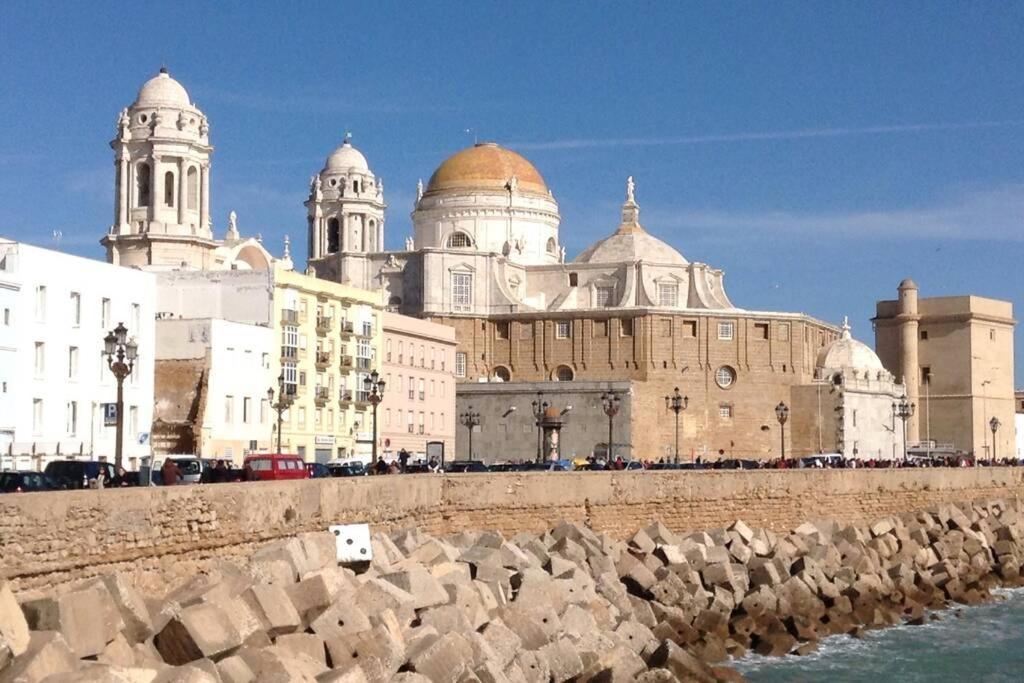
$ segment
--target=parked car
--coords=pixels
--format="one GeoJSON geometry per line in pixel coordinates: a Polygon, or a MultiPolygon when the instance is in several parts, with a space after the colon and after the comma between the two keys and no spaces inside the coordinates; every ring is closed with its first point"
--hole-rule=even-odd
{"type": "Polygon", "coordinates": [[[61,461],[52,461],[47,464],[44,472],[57,487],[63,489],[78,489],[89,488],[90,480],[95,480],[102,469],[106,481],[111,482],[115,476],[115,470],[111,463],[96,461],[84,461],[65,460],[61,461]]]}
{"type": "Polygon", "coordinates": [[[361,462],[347,462],[345,463],[331,463],[327,466],[331,477],[342,477],[365,476],[367,473],[365,468],[361,462]]]}
{"type": "Polygon", "coordinates": [[[245,457],[244,464],[248,480],[255,481],[305,479],[309,478],[309,474],[306,468],[306,464],[300,456],[292,454],[254,454],[245,457]]]}
{"type": "Polygon", "coordinates": [[[201,458],[195,455],[173,455],[168,458],[176,463],[181,473],[181,480],[177,483],[182,484],[197,484],[204,481],[203,474],[213,468],[214,462],[213,460],[201,458]]]}
{"type": "Polygon", "coordinates": [[[424,462],[417,462],[408,464],[405,471],[406,474],[416,474],[429,473],[431,472],[430,468],[428,464],[424,462]]]}
{"type": "Polygon", "coordinates": [[[821,454],[800,458],[798,465],[799,468],[830,468],[841,467],[843,463],[843,455],[837,454],[821,454]]]}
{"type": "Polygon", "coordinates": [[[453,461],[448,464],[446,468],[446,472],[451,473],[474,473],[489,472],[488,467],[482,462],[474,460],[468,460],[466,461],[453,461]]]}
{"type": "Polygon", "coordinates": [[[14,471],[12,472],[0,472],[0,493],[34,492],[55,490],[59,488],[53,480],[43,473],[32,471],[14,471]]]}
{"type": "Polygon", "coordinates": [[[306,463],[306,468],[310,478],[324,478],[331,477],[332,475],[328,466],[323,463],[314,462],[312,463],[306,463]]]}

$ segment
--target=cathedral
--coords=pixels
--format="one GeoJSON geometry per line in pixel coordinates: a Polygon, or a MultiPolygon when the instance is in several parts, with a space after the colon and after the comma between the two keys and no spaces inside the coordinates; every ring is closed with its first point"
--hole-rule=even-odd
{"type": "MultiPolygon", "coordinates": [[[[562,396],[563,404],[576,403],[573,419],[583,428],[574,452],[586,454],[602,447],[594,429],[605,421],[597,396],[613,386],[625,397],[620,438],[630,457],[658,459],[674,449],[674,457],[775,457],[820,451],[848,453],[851,436],[839,422],[847,418],[795,411],[788,428],[775,418],[778,404],[810,405],[806,386],[818,387],[838,372],[863,380],[874,371],[874,384],[860,387],[888,404],[901,388],[874,368],[834,368],[841,355],[822,352],[836,341],[849,345],[849,332],[801,313],[749,310],[736,306],[726,293],[723,270],[689,259],[643,225],[634,178],[626,178],[620,217],[610,217],[607,235],[572,257],[561,243],[559,203],[541,172],[521,154],[489,141],[452,153],[418,189],[411,217],[412,230],[401,251],[385,249],[387,210],[383,181],[347,135],[310,180],[306,207],[309,275],[379,293],[389,310],[446,324],[456,330],[455,374],[464,393],[490,391],[494,400],[508,407],[537,389],[562,396]],[[674,427],[664,400],[677,389],[687,398],[679,428],[674,427]]],[[[182,86],[164,70],[143,85],[134,103],[120,113],[115,140],[115,221],[102,241],[111,263],[149,269],[245,270],[271,268],[275,260],[257,238],[241,238],[233,213],[223,239],[214,237],[209,211],[210,123],[182,86]]],[[[529,411],[525,408],[483,421],[476,442],[509,458],[533,454],[508,433],[530,429],[529,411]]],[[[875,457],[892,457],[892,444],[865,444],[875,457]]]]}

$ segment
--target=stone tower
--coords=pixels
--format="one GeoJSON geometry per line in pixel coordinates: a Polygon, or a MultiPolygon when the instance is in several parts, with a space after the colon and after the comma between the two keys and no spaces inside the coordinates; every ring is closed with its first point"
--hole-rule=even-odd
{"type": "Polygon", "coordinates": [[[920,318],[918,310],[918,287],[912,279],[904,279],[898,287],[898,308],[897,323],[899,327],[900,348],[899,357],[900,379],[906,388],[908,400],[916,405],[917,409],[907,422],[907,443],[916,443],[920,441],[919,430],[919,415],[921,406],[920,395],[920,378],[918,345],[919,323],[920,318]]]}
{"type": "Polygon", "coordinates": [[[351,281],[355,279],[348,270],[362,267],[363,256],[383,251],[385,205],[383,194],[383,181],[373,174],[364,155],[351,144],[351,136],[346,134],[343,144],[330,154],[323,169],[311,179],[310,194],[307,200],[309,263],[319,273],[337,281],[351,281]]]}
{"type": "Polygon", "coordinates": [[[120,113],[116,136],[110,143],[115,153],[115,200],[114,223],[101,242],[107,249],[107,260],[119,266],[211,268],[216,245],[211,232],[209,189],[210,158],[213,148],[209,143],[209,125],[205,116],[191,101],[184,87],[162,67],[160,72],[142,86],[134,103],[120,113]]]}

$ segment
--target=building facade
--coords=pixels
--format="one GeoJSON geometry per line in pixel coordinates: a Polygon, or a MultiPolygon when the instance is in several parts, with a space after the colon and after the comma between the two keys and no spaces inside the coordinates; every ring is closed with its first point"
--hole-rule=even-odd
{"type": "Polygon", "coordinates": [[[116,430],[112,423],[116,413],[104,406],[115,403],[117,383],[104,354],[104,336],[121,322],[138,345],[138,356],[131,374],[124,380],[124,465],[135,470],[150,452],[150,426],[152,421],[155,344],[154,314],[155,280],[151,274],[110,265],[12,241],[0,240],[0,454],[3,468],[40,469],[51,459],[75,456],[114,461],[116,430]]]}
{"type": "Polygon", "coordinates": [[[412,457],[413,461],[427,458],[427,443],[440,443],[447,458],[454,454],[456,425],[456,393],[454,367],[456,342],[455,331],[451,327],[389,312],[383,312],[383,351],[381,367],[386,384],[383,401],[380,405],[378,418],[383,438],[381,454],[390,461],[404,448],[412,457]]]}
{"type": "Polygon", "coordinates": [[[162,454],[173,452],[194,452],[207,457],[228,460],[239,468],[247,452],[265,452],[272,448],[273,417],[267,392],[270,382],[271,355],[277,351],[276,337],[271,327],[208,319],[163,319],[156,322],[157,343],[156,404],[154,410],[153,448],[162,454]],[[192,441],[192,448],[178,441],[183,434],[192,441]]]}
{"type": "MultiPolygon", "coordinates": [[[[378,366],[382,337],[380,295],[297,273],[278,265],[267,271],[176,271],[159,273],[159,308],[162,319],[183,317],[214,318],[266,329],[272,340],[269,358],[258,381],[238,375],[244,370],[226,359],[223,412],[227,416],[229,395],[233,417],[244,407],[239,398],[267,397],[267,391],[274,388],[276,404],[283,392],[289,402],[281,417],[281,450],[295,453],[310,461],[326,462],[335,459],[369,459],[372,449],[372,410],[363,380],[378,366]],[[251,393],[244,389],[251,383],[251,393]]],[[[247,449],[277,448],[277,416],[268,400],[270,432],[256,424],[236,426],[245,432],[247,449]]],[[[201,395],[202,370],[193,371],[196,396],[201,395]]],[[[204,429],[192,423],[186,430],[199,435],[204,429]]],[[[180,339],[166,341],[171,346],[184,344],[180,339]]],[[[209,391],[208,395],[216,402],[222,400],[209,391]]],[[[176,331],[182,335],[187,326],[176,331]]]]}
{"type": "Polygon", "coordinates": [[[876,350],[884,366],[906,386],[908,399],[917,407],[908,422],[908,440],[912,445],[928,443],[933,450],[969,453],[980,459],[992,458],[993,446],[997,457],[1010,457],[1015,451],[1015,426],[1013,335],[1015,323],[1011,302],[970,296],[919,298],[917,284],[908,279],[899,284],[897,300],[877,302],[874,321],[876,350]],[[992,418],[998,419],[999,428],[993,433],[990,426],[992,418]]]}
{"type": "Polygon", "coordinates": [[[903,439],[902,424],[897,418],[894,407],[905,394],[905,387],[895,382],[893,374],[885,369],[877,355],[867,346],[851,337],[849,325],[844,321],[841,337],[822,349],[817,356],[815,378],[811,383],[795,387],[792,392],[791,415],[802,416],[792,422],[793,449],[797,454],[816,453],[837,453],[848,459],[873,460],[898,460],[904,457],[907,446],[903,439]]]}

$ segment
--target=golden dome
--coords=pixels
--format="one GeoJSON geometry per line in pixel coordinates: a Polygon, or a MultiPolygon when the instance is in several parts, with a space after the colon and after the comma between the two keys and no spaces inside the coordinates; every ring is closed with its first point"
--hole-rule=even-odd
{"type": "Polygon", "coordinates": [[[516,192],[548,195],[548,188],[542,176],[530,162],[520,155],[491,142],[484,142],[459,151],[443,162],[430,178],[426,191],[428,193],[450,190],[482,189],[495,190],[507,190],[511,179],[515,176],[516,192]]]}

